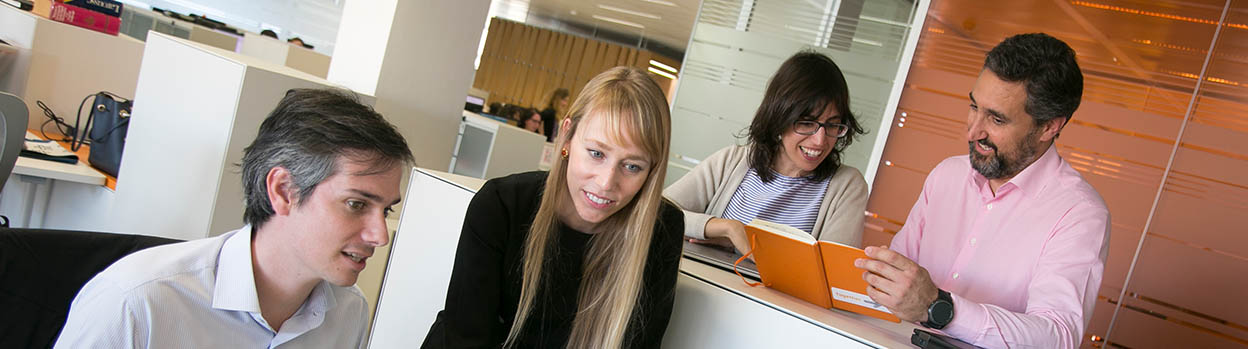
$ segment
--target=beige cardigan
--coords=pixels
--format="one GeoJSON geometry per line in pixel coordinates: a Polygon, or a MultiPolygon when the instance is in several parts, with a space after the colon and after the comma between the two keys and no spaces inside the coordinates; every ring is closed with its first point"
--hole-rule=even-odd
{"type": "MultiPolygon", "coordinates": [[[[705,224],[713,217],[720,217],[749,170],[749,146],[730,146],[716,152],[700,163],[690,172],[664,190],[663,195],[685,211],[685,236],[704,240],[705,224]]],[[[816,239],[861,247],[865,208],[868,198],[867,185],[861,173],[855,168],[842,164],[830,180],[813,229],[816,239]]]]}

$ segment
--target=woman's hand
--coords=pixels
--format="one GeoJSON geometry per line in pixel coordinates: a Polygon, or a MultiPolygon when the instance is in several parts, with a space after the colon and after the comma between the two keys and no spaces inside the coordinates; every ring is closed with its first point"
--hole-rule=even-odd
{"type": "Polygon", "coordinates": [[[716,244],[727,247],[735,247],[740,253],[745,254],[749,253],[751,249],[747,237],[745,233],[744,224],[737,220],[718,218],[711,218],[706,225],[704,233],[708,239],[700,242],[716,244]]]}

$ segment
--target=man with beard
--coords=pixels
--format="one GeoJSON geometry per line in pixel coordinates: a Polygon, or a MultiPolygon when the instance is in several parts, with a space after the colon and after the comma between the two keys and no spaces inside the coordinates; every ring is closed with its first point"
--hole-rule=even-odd
{"type": "Polygon", "coordinates": [[[1101,196],[1058,154],[1053,143],[1080,103],[1083,83],[1073,50],[1060,40],[1041,33],[1011,36],[991,50],[970,95],[967,135],[969,154],[948,158],[932,170],[902,229],[896,234],[889,248],[867,247],[868,259],[857,259],[856,266],[865,270],[863,277],[870,285],[868,295],[903,320],[916,322],[981,347],[1078,348],[1101,282],[1107,252],[1110,218],[1101,196]]]}

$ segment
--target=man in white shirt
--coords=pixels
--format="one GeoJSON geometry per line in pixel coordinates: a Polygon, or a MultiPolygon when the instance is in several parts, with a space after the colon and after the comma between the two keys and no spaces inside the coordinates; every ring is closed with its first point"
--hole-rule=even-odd
{"type": "Polygon", "coordinates": [[[76,296],[56,348],[104,347],[195,347],[200,348],[361,347],[367,324],[367,303],[355,283],[375,247],[384,246],[390,240],[384,218],[400,200],[399,186],[402,173],[413,161],[405,139],[380,115],[348,94],[329,90],[290,90],[260,127],[256,140],[245,150],[241,167],[246,205],[243,228],[219,236],[147,249],[121,259],[88,282],[76,296]]]}

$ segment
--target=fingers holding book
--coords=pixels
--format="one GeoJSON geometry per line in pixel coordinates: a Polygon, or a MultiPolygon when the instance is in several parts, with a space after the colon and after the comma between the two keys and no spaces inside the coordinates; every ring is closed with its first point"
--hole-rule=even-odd
{"type": "Polygon", "coordinates": [[[938,297],[938,290],[927,270],[901,254],[883,247],[870,246],[864,250],[869,258],[855,260],[855,266],[865,270],[862,277],[869,285],[868,294],[873,300],[888,308],[895,315],[903,321],[921,322],[927,320],[927,307],[938,297]]]}

